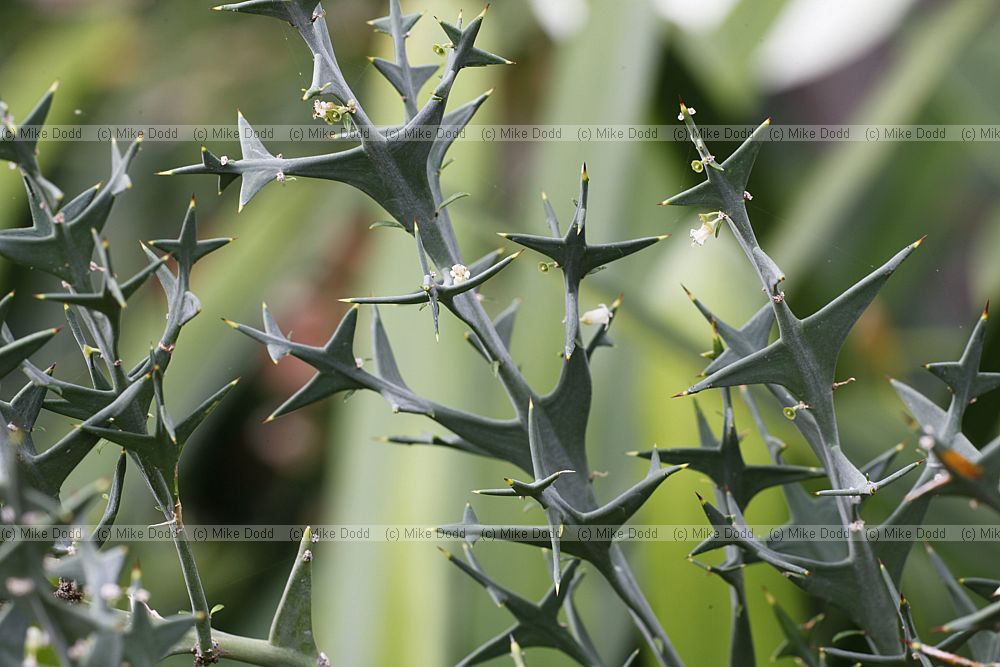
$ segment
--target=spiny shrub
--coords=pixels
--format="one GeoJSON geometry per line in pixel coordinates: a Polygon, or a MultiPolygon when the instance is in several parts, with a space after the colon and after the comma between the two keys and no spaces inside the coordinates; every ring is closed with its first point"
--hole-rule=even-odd
{"type": "MultiPolygon", "coordinates": [[[[1000,385],[1000,374],[979,371],[988,308],[983,312],[960,359],[926,366],[952,391],[947,410],[901,381],[892,383],[916,424],[923,459],[894,468],[898,445],[860,467],[842,452],[833,400],[839,351],[853,326],[892,274],[922,243],[918,239],[808,318],[796,317],[781,290],[786,277],[758,243],[746,211],[750,173],[769,126],[766,121],[724,162],[713,157],[683,102],[679,114],[699,155],[691,167],[706,180],[661,204],[699,208],[702,225],[689,233],[696,246],[728,229],[761,280],[764,304],[743,327],[730,326],[692,296],[693,303],[712,327],[713,345],[703,379],[677,396],[716,389],[722,406],[722,436],[716,437],[703,411],[696,409],[701,447],[633,452],[650,461],[645,477],[610,500],[600,500],[591,485],[585,436],[592,396],[591,357],[605,346],[622,301],[580,313],[580,284],[595,270],[658,243],[664,236],[597,244],[587,239],[588,174],[584,166],[572,219],[563,230],[550,203],[543,202],[548,234],[501,234],[562,272],[565,295],[565,331],[560,375],[554,391],[539,394],[528,382],[509,353],[518,303],[490,316],[478,291],[520,255],[496,252],[466,264],[452,225],[440,178],[453,137],[472,120],[487,94],[448,111],[449,96],[461,69],[510,63],[476,45],[486,12],[468,22],[440,23],[446,41],[434,47],[447,60],[426,103],[416,104],[438,67],[409,64],[405,40],[420,14],[402,14],[398,0],[390,0],[390,14],[369,23],[395,43],[395,60],[371,59],[403,100],[403,124],[390,129],[375,127],[338,66],[322,8],[312,0],[252,0],[216,9],[267,16],[293,25],[314,57],[314,73],[303,99],[314,99],[315,118],[346,125],[344,136],[358,146],[326,155],[292,158],[272,154],[239,115],[242,160],[218,157],[203,146],[200,163],[162,173],[216,175],[221,190],[240,178],[240,209],[267,184],[301,176],[347,183],[372,197],[414,241],[414,274],[398,296],[358,297],[324,347],[294,343],[264,307],[261,328],[229,322],[232,327],[264,345],[274,362],[293,355],[315,368],[315,377],[273,412],[273,419],[339,393],[367,390],[379,393],[395,411],[424,415],[448,431],[438,436],[392,436],[392,442],[439,446],[500,460],[525,474],[481,495],[532,499],[545,512],[545,538],[526,532],[501,533],[466,506],[461,522],[442,527],[465,535],[462,558],[445,551],[450,561],[511,613],[513,624],[460,660],[464,666],[508,655],[523,665],[522,648],[551,647],[583,665],[608,665],[573,604],[584,560],[603,577],[635,625],[656,665],[683,665],[614,537],[590,530],[626,524],[667,478],[688,467],[709,478],[716,488],[714,501],[700,500],[714,533],[691,552],[691,561],[721,578],[731,590],[730,664],[752,665],[754,654],[743,569],[761,562],[780,571],[820,604],[841,609],[867,642],[868,652],[815,645],[816,619],[799,625],[779,606],[774,611],[787,639],[775,653],[814,667],[834,658],[868,664],[983,664],[1000,662],[1000,581],[955,578],[931,550],[931,560],[947,586],[957,617],[940,628],[947,636],[933,644],[921,638],[899,588],[913,541],[886,539],[896,526],[919,525],[938,495],[964,496],[1000,512],[1000,438],[979,449],[962,434],[962,418],[971,401],[1000,385]],[[501,421],[459,410],[414,393],[401,375],[377,308],[380,304],[427,305],[435,332],[444,310],[469,329],[468,341],[491,367],[510,401],[513,417],[501,421]],[[487,531],[548,551],[552,587],[538,603],[490,579],[473,554],[472,545],[487,531]],[[777,486],[783,490],[790,515],[788,527],[829,524],[843,529],[843,541],[760,539],[747,529],[742,513],[756,493],[777,486]],[[784,463],[785,444],[769,433],[756,403],[757,390],[790,419],[821,464],[815,468],[784,463]],[[733,387],[750,412],[772,458],[769,465],[747,465],[734,419],[733,387]],[[883,523],[865,525],[864,500],[923,465],[911,489],[883,523]],[[360,307],[370,306],[373,373],[358,363],[355,339],[360,307]],[[721,564],[708,566],[695,558],[714,549],[725,552],[721,564]],[[799,482],[822,476],[826,488],[810,495],[799,482]],[[965,589],[994,601],[979,609],[965,589]],[[585,342],[580,322],[600,325],[585,342]]],[[[27,360],[58,332],[54,329],[17,337],[4,325],[0,375],[26,374],[29,383],[1,410],[3,522],[44,526],[77,522],[105,489],[109,500],[97,532],[80,542],[11,542],[0,547],[4,602],[0,610],[0,654],[5,664],[150,665],[171,654],[192,653],[197,665],[224,657],[259,665],[329,665],[313,640],[310,605],[311,539],[307,530],[267,640],[230,635],[215,629],[184,527],[176,466],[186,440],[233,386],[218,389],[184,420],[174,421],[163,400],[163,381],[181,330],[201,309],[189,286],[193,265],[229,239],[198,239],[193,200],[176,239],[148,242],[146,267],[126,281],[116,277],[102,232],[115,198],[130,186],[126,171],[139,147],[138,141],[122,153],[112,145],[112,177],[63,205],[60,191],[41,176],[30,140],[7,138],[0,155],[21,168],[34,226],[0,232],[0,255],[60,279],[63,289],[40,297],[65,303],[66,320],[90,373],[86,386],[64,381],[27,360]],[[128,459],[139,472],[173,533],[193,613],[162,619],[150,609],[137,570],[127,591],[129,610],[116,608],[124,551],[103,547],[100,528],[115,521],[128,459]],[[126,299],[155,274],[167,296],[167,323],[160,341],[145,357],[126,366],[117,351],[126,299]],[[109,489],[96,484],[60,501],[66,477],[103,438],[124,450],[109,489]],[[33,424],[42,409],[75,419],[80,425],[43,450],[33,443],[33,424]]],[[[51,90],[23,124],[41,125],[52,99],[51,90]]],[[[12,294],[0,302],[0,320],[11,308],[12,294]]]]}

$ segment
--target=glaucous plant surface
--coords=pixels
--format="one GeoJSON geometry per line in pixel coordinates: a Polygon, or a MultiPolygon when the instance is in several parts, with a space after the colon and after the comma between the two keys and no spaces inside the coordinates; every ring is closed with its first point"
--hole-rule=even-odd
{"type": "MultiPolygon", "coordinates": [[[[485,531],[498,529],[466,507],[460,523],[442,527],[465,531],[461,556],[445,551],[450,561],[510,612],[513,623],[460,660],[465,666],[508,655],[522,665],[524,648],[550,647],[587,666],[620,663],[594,643],[573,603],[585,561],[605,579],[616,598],[607,607],[629,615],[646,646],[628,656],[675,667],[684,663],[648,602],[620,544],[613,539],[566,539],[595,526],[624,526],[667,478],[687,468],[709,477],[716,487],[715,499],[701,501],[715,535],[692,550],[691,561],[721,578],[731,589],[730,641],[731,665],[752,665],[754,652],[743,569],[760,562],[777,569],[816,600],[845,612],[868,643],[869,653],[814,645],[815,621],[799,624],[774,607],[787,639],[776,654],[819,666],[833,657],[868,664],[987,664],[1000,662],[1000,581],[954,578],[937,555],[931,557],[949,588],[957,617],[942,628],[944,639],[920,638],[899,586],[913,542],[877,539],[897,526],[920,524],[936,495],[960,495],[1000,511],[1000,438],[979,449],[960,432],[969,402],[1000,385],[1000,374],[979,371],[988,308],[984,310],[959,361],[927,365],[952,391],[947,410],[900,381],[893,384],[916,423],[924,459],[894,467],[898,446],[862,466],[850,461],[841,448],[833,395],[849,379],[836,377],[837,356],[849,332],[889,278],[922,243],[916,240],[810,317],[796,317],[782,290],[786,277],[757,242],[745,205],[752,166],[769,129],[766,121],[724,162],[713,157],[683,102],[679,114],[699,154],[692,167],[705,181],[661,203],[700,208],[702,224],[689,235],[700,246],[727,228],[762,281],[762,307],[742,328],[725,323],[692,295],[692,302],[713,328],[713,346],[703,378],[678,397],[716,389],[724,414],[720,437],[696,407],[701,447],[632,452],[650,461],[645,477],[613,498],[601,500],[592,488],[585,431],[592,398],[591,357],[612,343],[609,334],[622,300],[581,313],[580,286],[590,273],[664,240],[664,236],[600,243],[588,240],[588,174],[584,165],[572,218],[564,230],[550,202],[544,201],[545,234],[500,234],[523,250],[466,261],[455,235],[440,178],[453,138],[486,100],[489,93],[448,110],[451,90],[462,69],[511,63],[476,45],[487,11],[468,21],[442,22],[444,67],[410,64],[405,40],[420,14],[403,14],[398,0],[389,0],[389,15],[369,22],[394,42],[395,60],[371,59],[404,102],[400,127],[376,128],[339,68],[322,7],[313,0],[252,0],[215,9],[273,17],[294,26],[314,58],[314,72],[303,99],[314,99],[314,118],[341,124],[358,146],[324,155],[290,158],[270,153],[240,114],[241,160],[216,155],[203,146],[200,163],[162,173],[216,175],[220,191],[240,178],[240,209],[267,184],[305,176],[344,183],[365,192],[394,218],[392,225],[414,239],[413,277],[399,276],[399,295],[348,299],[353,305],[324,347],[293,342],[264,306],[260,328],[227,322],[263,345],[274,362],[293,355],[316,369],[312,379],[271,414],[273,419],[339,393],[366,390],[380,393],[394,410],[426,416],[445,429],[439,436],[392,436],[392,442],[445,447],[506,462],[524,474],[480,495],[533,499],[544,512],[548,538],[515,533],[513,539],[549,552],[552,588],[536,603],[491,579],[471,549],[485,531]],[[377,309],[381,304],[428,306],[435,332],[443,311],[456,318],[509,397],[512,418],[496,420],[444,405],[411,391],[400,371],[377,309]],[[543,394],[530,385],[509,353],[518,303],[491,316],[478,292],[526,250],[543,256],[546,267],[562,272],[566,297],[562,368],[554,390],[543,394]],[[755,494],[777,485],[785,491],[791,526],[837,525],[847,537],[841,542],[769,541],[749,536],[742,514],[755,494]],[[815,468],[784,463],[784,444],[769,433],[757,405],[757,391],[791,419],[821,465],[815,468]],[[765,466],[745,463],[734,417],[733,390],[747,405],[773,461],[765,466]],[[863,501],[887,485],[913,478],[912,489],[885,522],[865,525],[863,501]],[[371,308],[372,371],[359,364],[355,338],[360,308],[371,308]],[[811,495],[798,483],[825,476],[828,488],[811,495]],[[721,564],[708,565],[695,558],[714,549],[725,552],[721,564]],[[420,91],[433,79],[435,89],[421,106],[420,91]],[[580,323],[599,325],[586,342],[580,323]],[[965,589],[991,602],[979,609],[965,589]]],[[[62,289],[39,297],[64,303],[67,323],[89,371],[89,383],[75,385],[28,361],[58,330],[16,336],[4,325],[0,361],[1,377],[28,376],[25,388],[1,408],[3,522],[44,525],[79,521],[105,490],[108,504],[95,535],[78,543],[9,542],[0,547],[4,602],[0,608],[0,663],[151,666],[169,654],[190,653],[203,666],[225,657],[256,665],[329,665],[313,638],[310,589],[311,539],[307,530],[267,640],[235,636],[216,630],[185,531],[176,475],[184,444],[236,382],[212,392],[192,414],[175,422],[163,399],[163,382],[182,329],[201,309],[189,283],[194,265],[230,239],[199,239],[193,200],[176,237],[143,245],[149,263],[134,277],[119,280],[101,235],[115,199],[131,186],[126,172],[140,145],[112,149],[112,177],[64,204],[60,190],[41,176],[30,141],[4,139],[0,156],[20,166],[34,226],[0,232],[0,255],[61,280],[62,289]],[[193,613],[162,618],[151,609],[137,569],[126,592],[117,587],[126,556],[121,548],[104,548],[100,528],[115,521],[128,462],[141,474],[173,534],[193,613]],[[123,311],[130,295],[155,274],[167,297],[167,320],[161,339],[145,358],[124,363],[118,352],[123,311]],[[102,439],[124,450],[108,489],[99,484],[59,500],[67,476],[102,439]],[[45,449],[35,447],[33,426],[41,409],[67,416],[80,424],[45,449]],[[115,604],[125,594],[129,609],[115,604]]],[[[51,90],[22,125],[41,125],[53,98],[51,90]]],[[[12,294],[0,302],[0,320],[9,312],[12,294]]]]}

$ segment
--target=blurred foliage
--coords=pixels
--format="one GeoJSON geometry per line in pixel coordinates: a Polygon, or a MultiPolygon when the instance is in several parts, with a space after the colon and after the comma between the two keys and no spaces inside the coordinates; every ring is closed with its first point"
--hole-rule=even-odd
{"type": "MultiPolygon", "coordinates": [[[[209,341],[207,358],[181,344],[172,374],[176,384],[218,386],[236,374],[246,379],[200,440],[189,444],[183,462],[188,522],[442,523],[457,520],[471,488],[491,487],[510,470],[458,454],[372,443],[373,436],[428,429],[418,418],[395,416],[374,396],[324,403],[264,427],[258,422],[309,373],[293,361],[273,368],[262,349],[224,328],[218,317],[254,321],[262,298],[303,342],[320,343],[342,314],[338,296],[397,292],[415,261],[408,239],[367,225],[384,215],[347,187],[301,180],[267,190],[239,217],[232,191],[217,199],[210,179],[157,179],[153,171],[194,161],[196,144],[147,141],[109,227],[123,273],[142,262],[134,240],[172,235],[194,191],[205,235],[239,238],[194,274],[205,312],[184,334],[209,341]],[[370,473],[377,469],[394,486],[376,489],[370,473]]],[[[792,89],[769,90],[753,72],[753,55],[789,2],[742,0],[708,32],[693,33],[667,21],[645,0],[593,3],[579,33],[551,41],[524,0],[494,6],[481,43],[520,64],[466,75],[454,93],[458,101],[496,86],[481,122],[544,123],[673,123],[678,95],[697,107],[701,124],[775,122],[997,123],[1000,99],[1000,25],[993,3],[964,0],[918,2],[864,55],[792,89]]],[[[1000,296],[1000,156],[992,143],[778,143],[764,148],[754,173],[749,210],[763,244],[789,274],[795,311],[808,313],[904,244],[928,233],[926,248],[896,275],[849,340],[838,374],[859,380],[837,396],[846,453],[861,462],[910,435],[885,374],[933,388],[918,364],[957,355],[985,299],[1000,296]]],[[[538,193],[542,188],[565,217],[583,159],[592,177],[590,220],[595,240],[673,232],[675,239],[593,279],[584,306],[626,294],[615,334],[620,346],[597,359],[591,446],[599,493],[610,494],[641,476],[644,468],[621,454],[628,450],[696,442],[692,406],[668,396],[691,383],[710,333],[679,287],[682,282],[728,322],[740,323],[760,306],[761,296],[731,237],[695,250],[685,240],[694,214],[652,204],[694,182],[688,143],[468,143],[457,144],[445,186],[474,194],[450,207],[468,257],[497,245],[493,232],[544,229],[538,193]],[[625,426],[614,416],[634,411],[642,418],[625,426]]],[[[0,90],[16,115],[24,113],[54,78],[62,81],[51,122],[234,124],[237,104],[254,124],[307,122],[311,109],[298,99],[312,66],[292,30],[208,11],[209,2],[14,0],[0,4],[0,90]]],[[[428,544],[322,544],[317,561],[316,626],[320,645],[342,664],[446,664],[508,622],[472,584],[452,571],[428,544]]],[[[728,589],[683,560],[691,545],[662,542],[631,546],[640,579],[679,652],[691,665],[722,664],[727,648],[717,629],[728,624],[728,589]]],[[[405,375],[428,386],[413,388],[461,406],[504,415],[503,393],[463,339],[461,325],[446,319],[436,346],[425,313],[401,309],[384,312],[387,328],[409,332],[395,346],[405,375]],[[444,354],[455,366],[439,372],[444,354]]],[[[226,604],[216,620],[222,629],[261,634],[296,549],[290,544],[208,544],[195,547],[211,604],[226,604]]],[[[559,280],[524,261],[490,285],[496,307],[525,294],[513,350],[534,382],[554,381],[562,337],[559,280]]],[[[344,71],[379,123],[398,120],[399,102],[364,58],[392,48],[363,23],[385,12],[379,1],[329,3],[328,18],[344,71]]],[[[41,167],[68,193],[90,186],[106,174],[106,146],[52,141],[41,146],[41,167]]],[[[750,569],[748,584],[757,658],[765,661],[780,633],[760,590],[765,584],[800,622],[815,612],[791,585],[769,571],[750,569]]],[[[581,591],[581,609],[609,661],[623,660],[636,642],[623,610],[611,605],[596,576],[581,591]]],[[[535,550],[492,544],[476,552],[495,577],[532,598],[546,587],[546,568],[535,550]]],[[[132,548],[159,609],[169,611],[186,605],[173,548],[142,543],[132,548]]],[[[692,473],[664,485],[637,521],[702,522],[693,492],[709,485],[692,473]]],[[[984,568],[1000,556],[998,545],[979,546],[974,559],[951,543],[939,548],[959,576],[996,576],[984,568]]],[[[23,226],[29,220],[19,178],[0,172],[0,227],[23,226]]],[[[965,430],[977,444],[997,434],[1000,395],[971,407],[965,430]]],[[[943,621],[937,586],[904,586],[922,628],[943,621]]],[[[131,476],[121,523],[153,522],[155,514],[145,489],[131,476]]],[[[22,299],[11,323],[19,331],[50,325],[62,318],[57,306],[26,307],[22,299]]],[[[416,63],[438,61],[429,45],[441,38],[433,21],[423,20],[409,42],[416,63]]],[[[109,446],[91,456],[66,488],[111,472],[117,453],[109,446]]],[[[938,501],[929,522],[992,519],[956,500],[938,501]]],[[[772,489],[751,505],[750,522],[783,520],[781,495],[772,489]]],[[[2,264],[2,290],[42,291],[39,276],[2,264]]],[[[459,0],[409,0],[403,9],[451,18],[463,7],[459,0]]],[[[811,464],[809,452],[779,416],[771,427],[793,446],[789,462],[811,464]]],[[[478,498],[473,503],[482,516],[515,521],[539,519],[478,498]]],[[[1000,333],[989,332],[983,368],[1000,369],[1000,333]]],[[[67,336],[44,350],[76,370],[67,336]]],[[[132,334],[133,353],[148,346],[159,323],[150,321],[147,332],[132,334]]],[[[322,152],[323,145],[269,145],[289,155],[322,152]]],[[[913,557],[906,581],[931,572],[926,557],[913,557]]],[[[138,310],[159,313],[158,290],[148,288],[138,310]]],[[[765,462],[765,446],[750,436],[747,460],[765,462]]],[[[711,395],[701,401],[711,418],[719,409],[711,395]]],[[[881,495],[870,503],[875,514],[890,506],[881,495]]],[[[557,664],[541,651],[528,664],[557,664]]],[[[179,412],[198,397],[176,396],[179,412]]],[[[749,429],[749,415],[737,411],[738,426],[749,429]]]]}

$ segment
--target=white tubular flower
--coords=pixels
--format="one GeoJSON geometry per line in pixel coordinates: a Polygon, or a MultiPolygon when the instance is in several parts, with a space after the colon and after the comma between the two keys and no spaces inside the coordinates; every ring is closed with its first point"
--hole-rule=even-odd
{"type": "Polygon", "coordinates": [[[229,164],[230,158],[226,155],[222,155],[220,158],[220,164],[224,166],[229,164]]]}
{"type": "Polygon", "coordinates": [[[586,325],[600,325],[607,329],[613,316],[613,312],[603,303],[596,308],[585,312],[580,318],[580,322],[586,325]]]}
{"type": "Polygon", "coordinates": [[[470,279],[471,273],[465,265],[459,264],[454,264],[450,270],[450,275],[455,286],[463,283],[470,279]]]}
{"type": "Polygon", "coordinates": [[[747,201],[751,201],[753,198],[752,194],[748,191],[745,190],[743,194],[743,198],[747,201]]]}
{"type": "Polygon", "coordinates": [[[723,220],[727,220],[728,216],[723,211],[718,211],[708,214],[698,214],[701,221],[701,226],[695,229],[691,229],[689,235],[692,240],[692,246],[703,246],[707,240],[717,234],[719,225],[723,220]]]}
{"type": "Polygon", "coordinates": [[[714,230],[706,224],[702,224],[699,228],[690,230],[690,237],[692,240],[692,246],[703,246],[706,241],[714,235],[714,230]]]}

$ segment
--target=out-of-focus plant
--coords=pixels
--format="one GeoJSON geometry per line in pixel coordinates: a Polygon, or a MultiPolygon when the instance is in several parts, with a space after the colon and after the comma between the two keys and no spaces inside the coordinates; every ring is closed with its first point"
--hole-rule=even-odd
{"type": "Polygon", "coordinates": [[[742,329],[726,324],[695,299],[695,305],[712,324],[716,343],[703,379],[677,396],[720,388],[726,416],[720,457],[711,449],[711,431],[702,427],[708,449],[678,455],[712,478],[718,488],[717,507],[702,499],[705,515],[718,530],[692,552],[693,556],[724,547],[728,556],[721,566],[705,566],[733,586],[734,647],[751,640],[743,612],[742,566],[763,561],[782,572],[811,596],[846,613],[870,647],[870,654],[833,647],[815,648],[806,635],[779,610],[779,619],[788,636],[779,653],[814,666],[824,662],[826,654],[866,664],[994,664],[1000,657],[996,634],[1000,603],[978,611],[938,557],[933,561],[950,588],[958,614],[967,614],[941,627],[950,635],[935,645],[918,636],[906,599],[899,591],[903,569],[917,533],[897,528],[921,525],[933,498],[942,494],[960,495],[1000,511],[1000,437],[978,449],[960,431],[966,408],[984,393],[1000,387],[1000,374],[979,371],[988,308],[987,304],[959,361],[925,365],[952,393],[947,412],[918,391],[896,380],[892,383],[919,427],[919,444],[927,457],[888,472],[900,446],[892,448],[860,468],[842,452],[833,397],[836,390],[853,380],[836,378],[837,359],[847,335],[893,273],[925,239],[918,239],[812,315],[801,319],[792,312],[782,288],[786,276],[758,244],[746,210],[750,172],[771,120],[765,121],[727,160],[718,162],[705,144],[692,117],[695,111],[681,102],[679,114],[699,155],[691,167],[708,178],[701,183],[661,203],[712,210],[701,215],[702,226],[691,230],[692,245],[699,246],[728,227],[755,270],[768,302],[742,329]],[[759,541],[744,523],[746,477],[732,420],[731,387],[739,387],[777,464],[785,445],[769,435],[748,388],[751,384],[764,386],[807,442],[822,465],[831,487],[808,496],[796,485],[784,487],[791,517],[787,534],[807,525],[841,526],[844,541],[759,541]],[[926,462],[923,472],[890,516],[880,524],[865,525],[863,501],[926,462]],[[977,663],[969,663],[956,653],[967,644],[977,663]],[[768,343],[772,323],[777,322],[778,339],[768,343]]]}
{"type": "MultiPolygon", "coordinates": [[[[0,403],[0,498],[4,525],[45,528],[77,526],[60,540],[54,531],[44,532],[45,539],[14,538],[6,532],[0,551],[0,663],[7,665],[153,665],[169,654],[192,653],[196,664],[211,664],[224,655],[266,665],[317,665],[325,660],[312,641],[310,606],[311,534],[307,531],[267,641],[231,636],[212,630],[211,613],[184,524],[177,466],[185,443],[236,384],[234,380],[208,397],[189,415],[175,422],[164,401],[163,382],[182,330],[202,309],[189,284],[196,262],[232,241],[227,238],[199,239],[193,198],[176,239],[155,240],[141,246],[148,263],[132,277],[120,279],[113,266],[108,242],[102,236],[116,198],[132,186],[127,171],[140,148],[141,138],[123,152],[112,142],[110,178],[63,204],[61,191],[41,175],[35,158],[36,138],[54,98],[54,85],[19,126],[2,106],[5,132],[0,154],[21,170],[33,226],[0,232],[0,254],[22,267],[46,273],[59,280],[62,290],[36,295],[38,299],[63,303],[66,322],[86,365],[89,381],[83,385],[57,378],[53,366],[42,370],[27,359],[60,331],[53,328],[17,338],[4,322],[0,334],[0,375],[6,382],[20,370],[29,381],[9,402],[0,403]],[[118,513],[129,459],[145,481],[175,545],[191,605],[190,613],[163,618],[151,608],[137,568],[126,592],[118,584],[126,553],[124,547],[102,549],[118,513]],[[125,361],[119,352],[123,318],[130,298],[155,274],[167,299],[166,323],[157,344],[140,360],[125,361]],[[110,483],[96,482],[60,503],[60,492],[70,474],[103,439],[123,449],[110,483]],[[76,421],[69,432],[44,449],[36,446],[36,420],[43,409],[76,421]],[[83,537],[87,511],[105,493],[107,504],[95,531],[83,537]],[[127,595],[130,610],[119,610],[115,603],[127,595]]],[[[5,321],[15,300],[13,292],[0,300],[0,322],[5,321]]]]}

